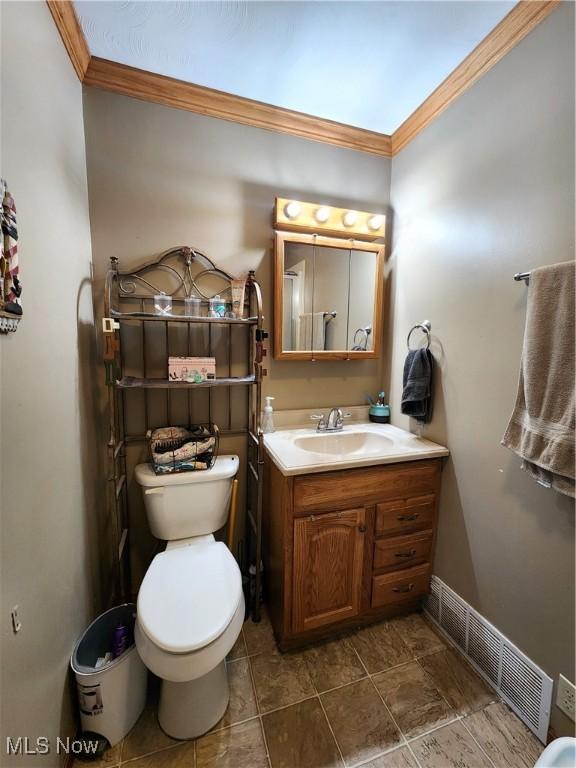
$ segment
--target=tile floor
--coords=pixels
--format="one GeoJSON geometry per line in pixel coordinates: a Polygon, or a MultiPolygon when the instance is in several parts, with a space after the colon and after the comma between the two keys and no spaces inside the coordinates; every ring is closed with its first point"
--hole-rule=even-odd
{"type": "Polygon", "coordinates": [[[254,768],[474,768],[532,768],[543,747],[511,711],[420,614],[413,614],[352,632],[345,637],[289,654],[279,654],[267,616],[257,626],[249,620],[229,656],[230,704],[224,718],[207,734],[192,742],[177,742],[163,733],[157,723],[153,699],[131,733],[95,766],[99,768],[254,768]]]}

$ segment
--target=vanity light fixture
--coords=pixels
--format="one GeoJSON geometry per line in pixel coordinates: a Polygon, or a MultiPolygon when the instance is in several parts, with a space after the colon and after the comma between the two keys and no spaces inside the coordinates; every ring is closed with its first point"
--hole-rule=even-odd
{"type": "Polygon", "coordinates": [[[343,222],[346,227],[353,227],[357,220],[357,215],[356,211],[348,210],[343,216],[343,222]]]}
{"type": "Polygon", "coordinates": [[[300,215],[301,209],[300,203],[294,201],[290,201],[292,202],[287,203],[284,209],[285,215],[290,219],[296,219],[300,215]]]}
{"type": "Polygon", "coordinates": [[[309,202],[287,198],[277,197],[275,202],[274,215],[274,227],[279,230],[283,229],[294,232],[314,233],[319,236],[338,236],[348,239],[357,239],[371,241],[384,238],[385,232],[385,214],[372,211],[364,211],[348,208],[343,208],[319,202],[309,202]]]}
{"type": "Polygon", "coordinates": [[[368,225],[370,229],[374,231],[379,230],[382,225],[385,218],[381,215],[376,214],[370,217],[368,221],[368,225]]]}

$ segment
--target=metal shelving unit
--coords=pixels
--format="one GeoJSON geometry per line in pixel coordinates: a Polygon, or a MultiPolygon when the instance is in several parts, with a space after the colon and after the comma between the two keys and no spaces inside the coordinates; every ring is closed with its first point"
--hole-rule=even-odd
{"type": "MultiPolygon", "coordinates": [[[[262,558],[263,435],[260,426],[262,376],[267,374],[263,367],[264,343],[268,335],[263,328],[261,289],[252,272],[248,274],[243,318],[184,316],[184,298],[192,296],[200,298],[206,308],[212,295],[219,294],[224,302],[230,293],[232,276],[220,269],[203,253],[186,245],[167,250],[152,261],[126,272],[120,270],[118,258],[111,258],[105,284],[103,331],[109,415],[108,458],[108,509],[117,557],[114,576],[116,599],[131,598],[129,550],[129,464],[126,451],[132,444],[145,443],[147,430],[160,426],[218,421],[222,437],[245,436],[247,457],[245,536],[239,540],[236,555],[244,574],[251,564],[258,565],[262,558]],[[217,379],[197,384],[167,380],[168,355],[192,355],[217,357],[217,379]],[[154,295],[161,292],[172,298],[172,312],[161,315],[154,311],[154,295]]],[[[254,621],[260,620],[261,571],[257,566],[250,610],[254,621]]]]}

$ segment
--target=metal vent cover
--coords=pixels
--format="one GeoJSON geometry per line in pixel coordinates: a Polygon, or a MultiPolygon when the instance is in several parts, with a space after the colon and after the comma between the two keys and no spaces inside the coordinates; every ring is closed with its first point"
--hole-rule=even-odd
{"type": "Polygon", "coordinates": [[[542,743],[546,743],[550,716],[553,681],[495,627],[436,576],[432,576],[431,589],[425,605],[425,611],[441,630],[453,640],[476,670],[490,683],[513,710],[537,736],[542,743]]]}
{"type": "Polygon", "coordinates": [[[469,656],[487,676],[494,685],[498,684],[500,669],[500,661],[502,654],[502,638],[484,622],[477,617],[473,612],[468,615],[468,647],[467,652],[469,656]]]}
{"type": "Polygon", "coordinates": [[[446,591],[442,590],[441,594],[440,609],[440,624],[461,649],[466,650],[467,640],[466,636],[467,632],[467,614],[466,605],[460,599],[446,591]]]}

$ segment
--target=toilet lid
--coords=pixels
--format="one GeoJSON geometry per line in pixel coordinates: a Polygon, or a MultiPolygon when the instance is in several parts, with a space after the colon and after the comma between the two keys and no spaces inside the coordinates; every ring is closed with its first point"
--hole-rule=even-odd
{"type": "Polygon", "coordinates": [[[230,623],[238,607],[242,593],[241,574],[235,559],[223,542],[212,542],[174,548],[156,555],[145,576],[138,595],[137,610],[139,624],[146,634],[159,648],[171,653],[184,653],[200,649],[219,637],[230,623]]]}

